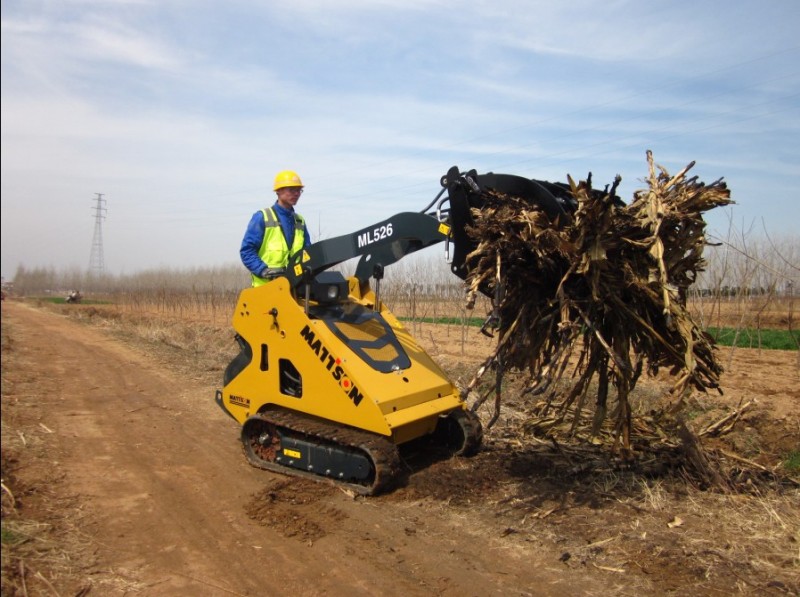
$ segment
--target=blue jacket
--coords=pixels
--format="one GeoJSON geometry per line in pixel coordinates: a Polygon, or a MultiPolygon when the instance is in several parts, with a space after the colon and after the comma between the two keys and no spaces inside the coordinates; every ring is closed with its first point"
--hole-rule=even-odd
{"type": "MultiPolygon", "coordinates": [[[[259,276],[267,266],[259,256],[259,251],[263,241],[265,232],[265,225],[263,213],[259,210],[253,214],[249,222],[242,241],[240,251],[240,255],[243,265],[254,275],[259,276]]],[[[273,207],[283,230],[284,237],[288,239],[287,245],[291,247],[291,240],[294,235],[294,223],[293,210],[284,208],[276,202],[273,207]]],[[[305,234],[305,247],[311,243],[307,224],[305,234]]]]}

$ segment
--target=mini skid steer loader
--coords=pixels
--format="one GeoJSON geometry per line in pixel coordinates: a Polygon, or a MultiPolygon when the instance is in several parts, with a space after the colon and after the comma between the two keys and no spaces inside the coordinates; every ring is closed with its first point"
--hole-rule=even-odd
{"type": "Polygon", "coordinates": [[[240,352],[225,369],[222,389],[216,392],[216,403],[241,425],[241,439],[248,462],[260,468],[322,480],[331,479],[363,495],[371,495],[390,487],[400,474],[400,447],[413,442],[431,442],[455,455],[474,455],[483,441],[480,419],[468,409],[456,386],[380,299],[380,284],[386,267],[412,253],[443,241],[453,248],[451,271],[464,280],[468,274],[466,256],[475,248],[467,233],[472,209],[480,209],[482,190],[489,188],[523,197],[545,209],[553,217],[573,208],[565,188],[512,175],[463,173],[455,166],[441,179],[442,190],[422,212],[404,212],[355,233],[317,242],[292,258],[286,271],[263,286],[242,290],[232,319],[240,352]],[[331,267],[359,256],[355,275],[347,279],[331,267]]]}

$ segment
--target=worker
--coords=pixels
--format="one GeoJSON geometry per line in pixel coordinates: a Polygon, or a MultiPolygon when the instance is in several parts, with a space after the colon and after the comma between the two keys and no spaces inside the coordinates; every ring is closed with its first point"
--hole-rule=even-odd
{"type": "Polygon", "coordinates": [[[304,219],[294,209],[304,189],[303,183],[296,172],[284,169],[275,176],[273,188],[277,196],[277,200],[272,207],[262,209],[254,213],[249,222],[240,249],[241,260],[250,273],[254,287],[263,285],[275,277],[283,274],[291,256],[310,244],[310,236],[304,219]]]}

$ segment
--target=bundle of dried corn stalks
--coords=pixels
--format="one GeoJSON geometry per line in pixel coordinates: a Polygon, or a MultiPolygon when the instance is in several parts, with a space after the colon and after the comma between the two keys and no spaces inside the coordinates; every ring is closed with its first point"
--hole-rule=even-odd
{"type": "Polygon", "coordinates": [[[661,368],[669,368],[675,379],[664,409],[677,413],[691,390],[719,389],[721,367],[717,361],[713,339],[696,325],[686,308],[686,291],[704,265],[702,254],[706,243],[703,212],[731,203],[729,190],[721,179],[708,185],[686,176],[694,162],[673,176],[655,163],[649,151],[647,188],[636,192],[629,206],[615,198],[620,178],[602,192],[592,190],[591,177],[576,184],[570,177],[569,186],[579,208],[572,214],[552,222],[542,210],[519,198],[485,191],[483,209],[473,211],[474,225],[468,231],[478,248],[467,257],[469,293],[488,288],[495,297],[489,321],[499,337],[495,352],[479,369],[464,393],[476,411],[494,392],[495,410],[489,426],[495,422],[500,411],[502,374],[508,370],[528,371],[526,395],[545,397],[545,414],[560,423],[571,418],[573,430],[579,423],[590,395],[596,398],[590,429],[594,437],[608,418],[612,422],[615,445],[629,452],[632,425],[629,395],[643,371],[654,375],[661,368]],[[480,396],[478,383],[490,370],[496,373],[495,383],[480,396]],[[571,373],[571,388],[565,393],[555,391],[568,369],[571,373]],[[616,399],[609,400],[611,386],[616,387],[616,399]]]}

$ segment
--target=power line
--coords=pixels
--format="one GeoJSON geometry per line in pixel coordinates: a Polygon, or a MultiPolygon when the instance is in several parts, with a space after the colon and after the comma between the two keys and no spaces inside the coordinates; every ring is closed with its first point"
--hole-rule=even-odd
{"type": "Polygon", "coordinates": [[[96,193],[95,204],[92,209],[95,211],[95,224],[91,250],[90,256],[89,269],[90,273],[101,275],[104,273],[104,257],[102,227],[102,220],[106,217],[102,214],[108,210],[105,207],[106,201],[101,193],[96,193]]]}

